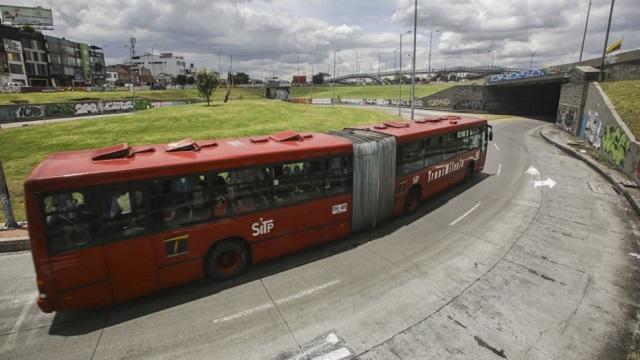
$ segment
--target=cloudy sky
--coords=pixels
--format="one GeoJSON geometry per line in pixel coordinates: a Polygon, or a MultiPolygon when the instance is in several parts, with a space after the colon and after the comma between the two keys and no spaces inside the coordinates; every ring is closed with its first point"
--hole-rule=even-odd
{"type": "MultiPolygon", "coordinates": [[[[413,0],[116,0],[14,0],[13,5],[49,7],[53,10],[55,30],[44,33],[104,47],[108,64],[119,63],[129,56],[125,45],[131,35],[137,37],[136,52],[173,52],[184,56],[188,63],[218,69],[220,59],[223,72],[229,68],[229,54],[233,54],[233,70],[246,72],[256,78],[273,74],[284,78],[297,73],[309,74],[312,69],[333,72],[333,49],[340,49],[337,58],[337,73],[391,69],[398,64],[399,34],[413,28],[413,0]]],[[[494,55],[496,65],[529,67],[533,51],[533,67],[577,61],[589,0],[452,0],[440,1],[418,0],[417,67],[427,66],[430,31],[433,30],[432,66],[489,65],[494,55]]],[[[624,36],[624,50],[640,48],[640,0],[619,0],[615,2],[610,43],[624,36]]],[[[610,0],[593,0],[585,50],[585,58],[597,57],[602,50],[610,4],[610,0]]],[[[409,68],[412,36],[405,36],[403,43],[403,67],[409,68]]]]}

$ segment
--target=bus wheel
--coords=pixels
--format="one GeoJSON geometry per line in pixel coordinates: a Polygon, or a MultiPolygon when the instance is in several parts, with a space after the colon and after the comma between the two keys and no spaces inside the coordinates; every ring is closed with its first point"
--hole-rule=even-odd
{"type": "Polygon", "coordinates": [[[419,204],[421,197],[421,191],[419,187],[415,186],[416,187],[411,188],[405,200],[404,209],[404,213],[407,214],[413,213],[417,208],[419,204]]]}
{"type": "Polygon", "coordinates": [[[249,253],[246,246],[242,242],[235,240],[225,240],[217,244],[212,248],[207,257],[205,263],[205,272],[208,277],[215,280],[226,280],[234,277],[242,273],[249,263],[249,253]]]}

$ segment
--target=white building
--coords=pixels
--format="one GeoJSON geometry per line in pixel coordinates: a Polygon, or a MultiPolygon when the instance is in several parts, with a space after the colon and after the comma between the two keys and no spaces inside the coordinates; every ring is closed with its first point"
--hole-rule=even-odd
{"type": "Polygon", "coordinates": [[[113,71],[106,71],[106,80],[105,78],[106,83],[110,85],[115,86],[118,80],[118,73],[113,71]]]}
{"type": "Polygon", "coordinates": [[[175,79],[179,75],[186,75],[186,65],[183,56],[176,56],[172,53],[168,53],[152,54],[146,53],[142,55],[132,57],[133,64],[139,67],[142,66],[151,70],[151,72],[154,78],[158,77],[161,74],[168,75],[175,79]]]}
{"type": "Polygon", "coordinates": [[[27,77],[23,61],[23,49],[20,41],[12,40],[4,38],[6,39],[2,39],[5,53],[6,51],[8,66],[8,73],[3,73],[0,77],[0,86],[5,86],[8,84],[17,84],[21,86],[27,85],[27,77]]]}

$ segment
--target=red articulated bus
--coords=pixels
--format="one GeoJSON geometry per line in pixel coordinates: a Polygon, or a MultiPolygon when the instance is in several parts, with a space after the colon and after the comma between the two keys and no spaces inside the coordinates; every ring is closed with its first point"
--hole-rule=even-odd
{"type": "Polygon", "coordinates": [[[45,312],[97,307],[134,298],[206,276],[220,281],[236,276],[248,266],[314,245],[344,237],[355,231],[371,227],[391,217],[415,210],[420,201],[446,189],[482,170],[492,132],[486,121],[449,116],[406,122],[394,122],[327,133],[302,134],[286,131],[270,136],[204,141],[185,140],[171,144],[133,147],[123,144],[104,149],[53,153],[36,167],[24,183],[31,245],[39,292],[38,305],[45,312]]]}

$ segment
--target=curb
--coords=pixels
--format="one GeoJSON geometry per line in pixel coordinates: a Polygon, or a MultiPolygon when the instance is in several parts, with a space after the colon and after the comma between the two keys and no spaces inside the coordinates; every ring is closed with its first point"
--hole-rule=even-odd
{"type": "Polygon", "coordinates": [[[9,252],[14,252],[19,251],[30,250],[30,245],[28,237],[16,237],[12,238],[8,238],[0,239],[0,253],[9,252]]]}
{"type": "Polygon", "coordinates": [[[543,130],[548,126],[544,126],[539,132],[542,138],[548,142],[571,156],[584,162],[606,179],[615,189],[618,193],[623,194],[636,213],[636,214],[640,216],[640,204],[630,195],[628,191],[613,178],[610,174],[599,167],[592,161],[573,149],[567,146],[555,141],[546,135],[545,135],[543,130]]]}

